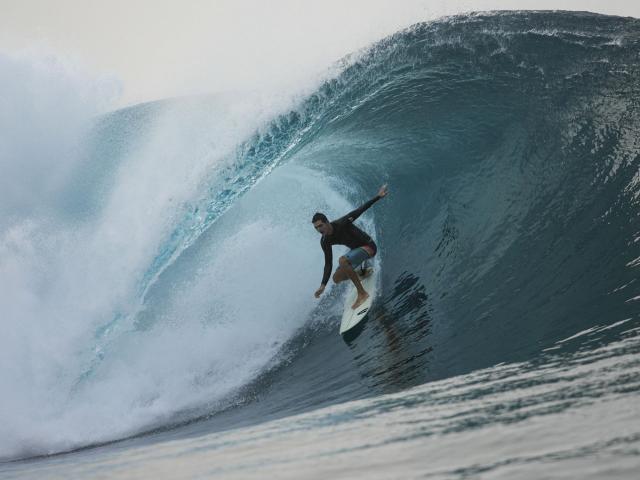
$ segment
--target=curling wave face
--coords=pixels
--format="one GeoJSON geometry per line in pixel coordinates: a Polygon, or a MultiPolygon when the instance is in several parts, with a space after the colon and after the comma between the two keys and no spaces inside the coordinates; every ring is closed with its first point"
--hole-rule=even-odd
{"type": "Polygon", "coordinates": [[[0,239],[2,277],[11,279],[2,293],[4,323],[15,331],[2,341],[2,387],[9,406],[0,413],[9,433],[0,440],[0,456],[5,458],[58,451],[113,439],[225,411],[194,428],[210,429],[412,386],[500,363],[534,359],[543,350],[569,348],[565,338],[589,330],[592,343],[615,341],[618,325],[638,322],[638,193],[640,110],[639,21],[574,13],[521,12],[463,16],[413,26],[343,61],[342,71],[300,102],[262,103],[237,97],[168,102],[135,107],[100,118],[86,139],[85,158],[56,192],[52,209],[9,221],[0,239]],[[369,197],[382,182],[390,184],[391,194],[362,219],[379,246],[381,294],[360,337],[347,349],[335,332],[343,289],[335,288],[318,304],[311,298],[322,274],[322,255],[309,218],[318,209],[334,218],[369,197]]]}

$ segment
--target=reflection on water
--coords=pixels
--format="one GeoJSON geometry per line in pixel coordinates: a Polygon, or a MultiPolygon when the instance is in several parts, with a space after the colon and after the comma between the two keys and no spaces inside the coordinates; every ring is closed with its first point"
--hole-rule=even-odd
{"type": "Polygon", "coordinates": [[[428,354],[433,350],[428,341],[431,320],[430,315],[431,309],[426,291],[418,276],[406,271],[396,279],[392,288],[384,290],[389,293],[374,305],[361,335],[349,344],[354,354],[354,360],[363,379],[370,387],[382,392],[390,392],[416,385],[425,381],[428,368],[428,354]]]}

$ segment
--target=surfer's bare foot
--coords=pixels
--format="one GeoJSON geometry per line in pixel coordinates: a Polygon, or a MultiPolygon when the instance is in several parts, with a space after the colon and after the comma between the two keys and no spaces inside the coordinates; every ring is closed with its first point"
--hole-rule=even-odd
{"type": "Polygon", "coordinates": [[[352,304],[352,309],[356,309],[357,308],[364,302],[369,298],[369,294],[366,292],[362,294],[358,294],[357,298],[353,305],[352,304]]]}

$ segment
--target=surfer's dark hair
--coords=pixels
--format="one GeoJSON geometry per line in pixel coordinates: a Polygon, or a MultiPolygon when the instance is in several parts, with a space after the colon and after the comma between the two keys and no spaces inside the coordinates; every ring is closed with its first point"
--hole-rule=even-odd
{"type": "Polygon", "coordinates": [[[317,212],[313,215],[312,219],[312,223],[314,223],[319,220],[323,221],[324,223],[328,223],[328,220],[325,214],[318,212],[317,212]]]}

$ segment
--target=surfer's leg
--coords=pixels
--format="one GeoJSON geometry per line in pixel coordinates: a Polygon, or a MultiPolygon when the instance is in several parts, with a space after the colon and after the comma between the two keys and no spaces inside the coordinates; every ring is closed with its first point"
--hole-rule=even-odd
{"type": "Polygon", "coordinates": [[[352,280],[359,294],[364,293],[366,294],[366,292],[362,286],[362,284],[357,274],[351,265],[349,261],[346,256],[341,256],[339,259],[340,270],[342,270],[343,274],[347,276],[348,278],[352,280]]]}
{"type": "Polygon", "coordinates": [[[335,283],[339,283],[348,279],[350,279],[349,278],[345,272],[341,267],[338,267],[334,273],[333,277],[332,277],[335,283]]]}
{"type": "Polygon", "coordinates": [[[364,289],[358,275],[353,268],[351,264],[346,256],[341,256],[339,259],[340,270],[345,274],[352,280],[357,291],[357,296],[356,300],[352,306],[352,308],[356,308],[364,302],[369,296],[369,295],[364,289]]]}

